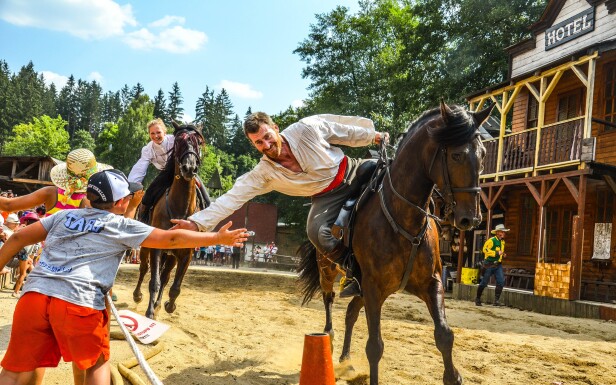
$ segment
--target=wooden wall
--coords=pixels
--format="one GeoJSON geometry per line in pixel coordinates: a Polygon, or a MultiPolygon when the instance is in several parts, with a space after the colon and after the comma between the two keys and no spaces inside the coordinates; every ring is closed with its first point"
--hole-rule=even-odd
{"type": "MultiPolygon", "coordinates": [[[[605,2],[603,2],[596,7],[595,20],[595,30],[563,44],[551,50],[545,51],[545,33],[543,31],[535,36],[535,48],[517,55],[513,57],[511,63],[512,73],[512,77],[515,78],[532,73],[535,69],[564,58],[592,45],[610,40],[614,37],[614,29],[616,29],[616,14],[609,14],[605,2]]],[[[587,0],[567,0],[556,19],[552,25],[557,24],[589,8],[590,6],[587,0]]]]}
{"type": "MultiPolygon", "coordinates": [[[[596,161],[602,163],[616,165],[616,129],[609,131],[604,131],[604,126],[597,123],[593,123],[592,132],[592,136],[596,137],[596,161]]],[[[595,91],[593,107],[593,116],[603,120],[604,112],[605,101],[604,97],[605,91],[605,66],[616,61],[616,51],[613,51],[602,54],[597,64],[596,71],[595,91]]]]}
{"type": "MultiPolygon", "coordinates": [[[[520,204],[524,195],[531,196],[526,186],[507,186],[503,194],[503,201],[507,209],[505,216],[505,226],[511,229],[506,236],[506,246],[507,258],[503,263],[506,268],[523,268],[534,272],[537,261],[539,228],[539,209],[538,204],[535,213],[535,219],[533,223],[533,229],[531,254],[523,255],[518,253],[518,244],[520,216],[520,204]]],[[[584,224],[582,280],[598,280],[601,276],[601,270],[591,262],[594,235],[594,228],[596,212],[596,199],[597,189],[608,189],[604,181],[590,180],[587,187],[584,224]]],[[[561,181],[549,200],[548,206],[562,206],[577,207],[569,191],[561,181]]],[[[616,281],[616,222],[613,218],[615,232],[612,236],[612,258],[615,262],[607,269],[603,273],[606,280],[616,281]]],[[[616,199],[613,193],[611,199],[616,199]]],[[[578,180],[573,180],[576,185],[578,180]]],[[[616,218],[616,212],[613,217],[616,218]]]]}

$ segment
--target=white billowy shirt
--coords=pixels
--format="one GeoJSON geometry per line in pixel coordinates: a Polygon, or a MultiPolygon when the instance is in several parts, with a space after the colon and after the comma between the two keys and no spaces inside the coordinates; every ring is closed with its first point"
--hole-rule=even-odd
{"type": "Polygon", "coordinates": [[[128,176],[129,182],[141,183],[146,175],[147,169],[150,163],[154,165],[158,170],[162,170],[166,164],[169,151],[174,147],[174,135],[170,134],[167,134],[160,145],[151,141],[145,146],[142,149],[140,158],[131,170],[128,176]]]}
{"type": "Polygon", "coordinates": [[[334,179],[344,155],[341,149],[332,145],[344,145],[354,147],[366,146],[372,143],[376,133],[373,122],[369,119],[360,117],[342,116],[325,114],[307,117],[283,130],[281,134],[288,143],[291,150],[301,167],[302,172],[294,172],[263,156],[254,169],[238,178],[231,189],[212,203],[209,207],[192,215],[188,219],[195,222],[201,231],[210,231],[222,220],[230,215],[248,201],[256,196],[275,191],[292,196],[312,196],[324,190],[334,179]]]}

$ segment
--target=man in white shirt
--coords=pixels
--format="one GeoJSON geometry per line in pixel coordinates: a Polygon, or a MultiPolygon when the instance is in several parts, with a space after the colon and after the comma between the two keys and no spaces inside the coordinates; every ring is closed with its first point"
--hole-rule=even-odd
{"type": "MultiPolygon", "coordinates": [[[[163,170],[167,162],[168,155],[174,146],[174,135],[165,133],[167,132],[165,124],[159,117],[150,121],[147,126],[151,141],[142,148],[141,157],[133,167],[128,176],[129,182],[138,183],[142,183],[150,163],[159,171],[163,170]]],[[[170,187],[166,179],[159,174],[152,182],[146,191],[141,202],[142,206],[142,216],[141,221],[145,223],[149,223],[149,214],[151,209],[162,195],[167,188],[170,187]]],[[[204,207],[209,206],[210,202],[209,197],[201,180],[197,174],[197,184],[203,198],[204,207]]]]}
{"type": "MultiPolygon", "coordinates": [[[[338,251],[339,241],[331,235],[331,226],[336,219],[345,201],[360,189],[356,174],[359,167],[365,160],[347,158],[337,145],[359,147],[381,142],[389,134],[376,132],[372,121],[368,118],[332,115],[318,115],[307,117],[293,124],[280,133],[278,127],[266,113],[258,112],[250,115],[244,122],[244,132],[256,149],[264,155],[254,169],[237,179],[232,189],[217,199],[211,206],[189,217],[187,221],[175,220],[176,227],[204,231],[212,230],[217,224],[255,196],[264,194],[274,190],[292,196],[307,196],[313,198],[307,221],[307,233],[310,240],[321,254],[332,255],[338,251]]],[[[358,283],[353,280],[351,285],[342,292],[341,296],[360,295],[358,283]]]]}

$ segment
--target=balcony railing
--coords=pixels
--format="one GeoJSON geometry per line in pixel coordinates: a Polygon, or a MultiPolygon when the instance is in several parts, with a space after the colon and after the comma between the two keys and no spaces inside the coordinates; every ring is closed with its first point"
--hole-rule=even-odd
{"type": "Polygon", "coordinates": [[[484,162],[484,170],[483,175],[488,176],[503,173],[527,172],[536,168],[542,168],[580,160],[581,152],[582,132],[584,116],[544,126],[540,131],[536,128],[510,134],[503,136],[503,146],[501,162],[498,162],[498,150],[500,138],[489,139],[483,141],[487,153],[484,162]],[[539,144],[539,153],[536,157],[537,137],[538,133],[540,135],[539,144]],[[497,164],[501,165],[497,171],[497,164]]]}

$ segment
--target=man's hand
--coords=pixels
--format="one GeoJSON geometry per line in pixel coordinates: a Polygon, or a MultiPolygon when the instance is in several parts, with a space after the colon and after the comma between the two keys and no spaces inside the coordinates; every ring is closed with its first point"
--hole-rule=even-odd
{"type": "Polygon", "coordinates": [[[187,220],[175,219],[171,219],[171,222],[175,224],[170,230],[182,229],[195,231],[199,231],[199,229],[195,222],[187,220]]]}
{"type": "Polygon", "coordinates": [[[378,145],[379,143],[380,145],[383,140],[386,141],[383,143],[387,144],[389,141],[389,133],[385,132],[377,132],[374,139],[374,143],[378,145]]]}
{"type": "Polygon", "coordinates": [[[244,242],[248,239],[248,234],[246,228],[237,229],[229,231],[228,229],[232,226],[232,222],[230,221],[223,225],[217,233],[218,237],[217,240],[217,244],[234,246],[235,247],[242,247],[244,242]]]}

